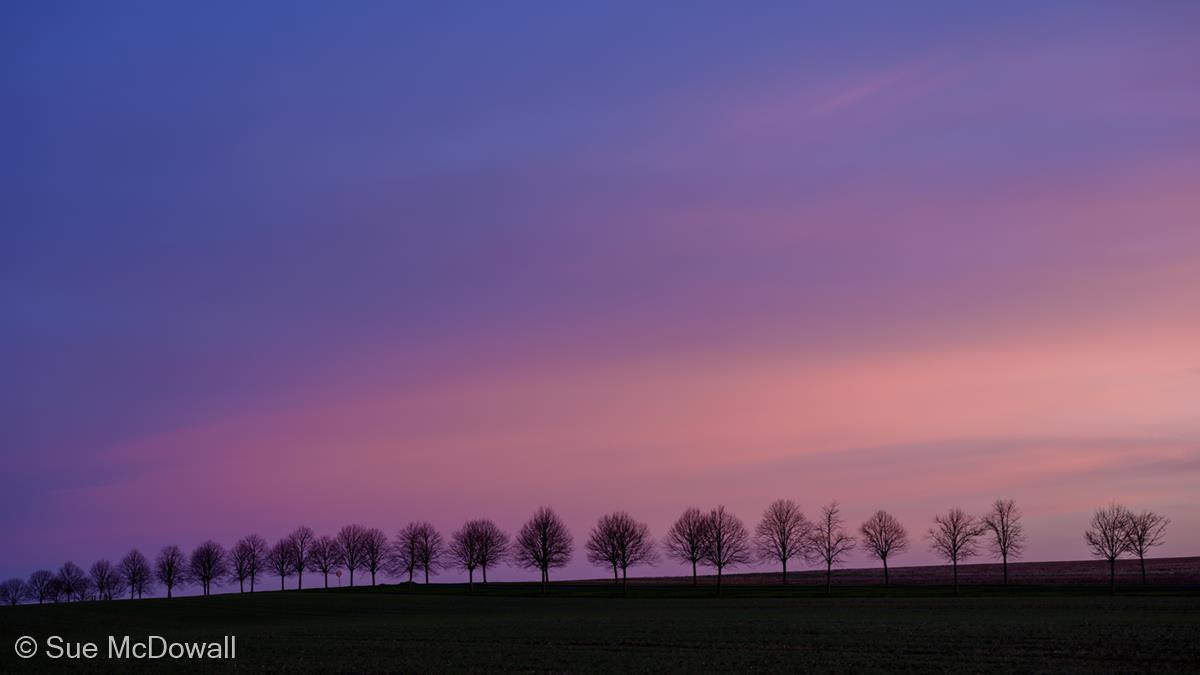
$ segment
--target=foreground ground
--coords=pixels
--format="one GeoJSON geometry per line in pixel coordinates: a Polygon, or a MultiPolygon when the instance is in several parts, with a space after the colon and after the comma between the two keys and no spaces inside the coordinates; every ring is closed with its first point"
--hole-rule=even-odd
{"type": "Polygon", "coordinates": [[[187,670],[271,672],[454,671],[793,671],[799,669],[837,672],[872,670],[951,671],[1200,672],[1200,592],[1190,588],[1124,589],[1114,598],[1094,589],[1043,588],[1031,589],[969,588],[958,598],[945,588],[840,587],[831,598],[813,586],[728,588],[719,599],[708,588],[639,587],[624,597],[612,589],[593,586],[556,587],[542,597],[535,587],[505,584],[472,593],[453,585],[411,589],[401,586],[114,602],[0,608],[0,672],[179,671],[178,662],[53,661],[41,653],[29,660],[17,660],[12,649],[17,636],[30,635],[44,645],[48,634],[101,643],[102,656],[108,635],[160,635],[174,641],[217,640],[228,634],[239,636],[236,662],[189,662],[187,670]]]}

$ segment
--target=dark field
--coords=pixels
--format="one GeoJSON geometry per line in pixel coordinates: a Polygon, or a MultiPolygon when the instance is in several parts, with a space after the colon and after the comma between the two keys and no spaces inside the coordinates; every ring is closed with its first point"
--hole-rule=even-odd
{"type": "Polygon", "coordinates": [[[275,672],[444,671],[794,671],[798,669],[837,672],[891,669],[917,671],[1200,672],[1200,590],[1193,586],[1122,587],[1114,598],[1095,586],[966,587],[960,597],[941,586],[842,586],[826,598],[823,588],[804,583],[791,586],[735,585],[716,598],[711,587],[638,585],[623,598],[618,590],[593,584],[554,586],[544,598],[533,585],[497,584],[471,594],[458,585],[407,588],[402,586],[150,600],[0,608],[1,672],[40,672],[181,670],[179,661],[51,661],[42,654],[23,662],[13,655],[16,636],[31,635],[42,645],[49,634],[100,643],[103,656],[108,635],[160,635],[175,641],[218,640],[225,634],[238,635],[237,661],[186,663],[186,670],[275,672]]]}

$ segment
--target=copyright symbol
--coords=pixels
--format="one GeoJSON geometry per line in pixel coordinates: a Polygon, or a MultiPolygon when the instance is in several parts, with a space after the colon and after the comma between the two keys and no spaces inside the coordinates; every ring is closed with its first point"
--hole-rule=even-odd
{"type": "Polygon", "coordinates": [[[17,639],[14,646],[16,654],[21,658],[27,659],[32,657],[36,654],[38,647],[36,640],[28,636],[24,636],[17,639]]]}

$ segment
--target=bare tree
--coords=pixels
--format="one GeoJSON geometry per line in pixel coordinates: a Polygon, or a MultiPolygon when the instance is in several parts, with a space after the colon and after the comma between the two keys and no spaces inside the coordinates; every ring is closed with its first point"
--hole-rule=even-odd
{"type": "Polygon", "coordinates": [[[740,519],[727,511],[724,506],[720,505],[706,516],[704,546],[702,561],[717,571],[717,594],[720,592],[723,570],[728,567],[749,564],[752,560],[752,553],[748,533],[740,519]]]}
{"type": "Polygon", "coordinates": [[[598,566],[611,567],[614,575],[614,583],[621,583],[623,588],[627,591],[627,571],[630,566],[642,564],[654,564],[657,560],[653,539],[646,524],[636,521],[627,513],[620,511],[601,517],[597,524],[591,531],[585,546],[588,561],[598,566]]]}
{"type": "Polygon", "coordinates": [[[993,554],[1002,560],[1004,586],[1008,584],[1007,563],[1010,558],[1019,558],[1024,550],[1026,539],[1021,521],[1022,514],[1013,500],[998,499],[993,503],[991,511],[983,518],[983,524],[991,534],[989,545],[993,554]]]}
{"type": "Polygon", "coordinates": [[[388,559],[389,553],[389,545],[386,535],[377,528],[370,528],[363,531],[361,540],[363,568],[370,572],[372,587],[376,582],[376,575],[384,566],[388,559]]]}
{"type": "Polygon", "coordinates": [[[30,595],[26,582],[18,578],[10,578],[0,584],[0,603],[4,603],[15,606],[27,599],[30,595]]]}
{"type": "Polygon", "coordinates": [[[831,571],[833,566],[843,562],[856,545],[856,541],[845,529],[838,502],[834,502],[822,508],[820,517],[814,524],[812,535],[812,543],[815,556],[826,565],[827,594],[831,592],[831,571]]]}
{"type": "Polygon", "coordinates": [[[553,510],[547,507],[540,507],[522,527],[515,542],[514,560],[518,565],[531,569],[539,569],[541,576],[543,594],[549,581],[549,571],[554,568],[564,567],[570,560],[573,548],[573,538],[565,524],[553,510]]]}
{"type": "Polygon", "coordinates": [[[192,553],[189,560],[189,573],[192,578],[201,585],[203,595],[210,595],[212,584],[221,582],[228,575],[228,563],[227,554],[223,546],[213,540],[208,540],[199,545],[192,553]]]}
{"type": "Polygon", "coordinates": [[[927,531],[931,551],[952,563],[953,569],[955,594],[959,591],[957,568],[958,563],[978,554],[978,538],[984,534],[985,528],[981,521],[958,508],[953,508],[945,515],[937,515],[934,519],[934,526],[927,531]]]}
{"type": "Polygon", "coordinates": [[[156,580],[167,589],[167,598],[171,598],[175,587],[185,585],[188,581],[187,560],[177,545],[170,545],[164,547],[156,557],[154,571],[156,580]]]}
{"type": "Polygon", "coordinates": [[[1110,571],[1110,592],[1115,593],[1115,561],[1123,554],[1130,551],[1130,543],[1128,534],[1129,522],[1133,516],[1125,506],[1114,503],[1096,510],[1090,522],[1090,529],[1084,532],[1086,542],[1092,554],[1109,562],[1110,571]]]}
{"type": "Polygon", "coordinates": [[[1168,518],[1151,511],[1144,511],[1139,514],[1129,514],[1126,524],[1126,536],[1129,552],[1138,556],[1141,570],[1142,583],[1146,584],[1145,556],[1151,548],[1164,544],[1165,529],[1170,522],[1168,518]]]}
{"type": "Polygon", "coordinates": [[[300,526],[287,536],[287,540],[293,549],[291,559],[297,579],[297,590],[302,588],[303,573],[309,566],[309,557],[311,553],[311,548],[316,537],[312,529],[306,526],[300,526]]]}
{"type": "Polygon", "coordinates": [[[760,560],[778,562],[781,566],[781,582],[787,584],[787,565],[789,560],[810,555],[812,526],[794,501],[780,498],[768,506],[755,530],[754,544],[760,560]]]}
{"type": "Polygon", "coordinates": [[[407,576],[407,584],[412,585],[414,572],[419,565],[419,542],[423,523],[414,521],[409,523],[396,534],[388,562],[389,572],[395,576],[407,576]]]}
{"type": "Polygon", "coordinates": [[[664,549],[669,557],[685,564],[691,564],[694,585],[698,584],[697,566],[704,558],[707,518],[698,508],[687,508],[669,529],[664,540],[664,549]]]}
{"type": "Polygon", "coordinates": [[[488,519],[482,519],[475,521],[478,525],[478,560],[483,579],[483,583],[487,584],[487,568],[498,565],[506,560],[510,553],[511,547],[509,535],[501,529],[492,521],[488,519]]]}
{"type": "Polygon", "coordinates": [[[244,592],[244,585],[247,579],[250,583],[250,592],[254,593],[256,582],[262,575],[268,549],[266,541],[257,534],[251,534],[238,541],[230,552],[230,563],[232,575],[238,580],[240,591],[244,592]]]}
{"type": "Polygon", "coordinates": [[[273,574],[279,577],[281,591],[285,590],[285,579],[295,573],[295,565],[293,561],[294,547],[287,537],[283,537],[269,548],[264,560],[267,569],[273,574]]]}
{"type": "Polygon", "coordinates": [[[329,587],[328,580],[329,574],[341,568],[342,562],[341,549],[333,538],[326,536],[321,536],[313,542],[309,559],[308,570],[322,574],[325,588],[329,587]]]}
{"type": "Polygon", "coordinates": [[[363,537],[365,529],[362,525],[353,524],[345,526],[337,533],[336,540],[341,556],[342,565],[349,571],[349,585],[353,588],[354,578],[354,571],[363,568],[364,564],[363,537]]]}
{"type": "Polygon", "coordinates": [[[73,599],[83,600],[88,587],[87,578],[83,570],[71,561],[67,561],[60,569],[56,576],[56,580],[59,588],[68,603],[73,599]]]}
{"type": "Polygon", "coordinates": [[[116,596],[123,593],[123,587],[118,569],[107,558],[94,562],[89,571],[89,575],[99,600],[111,600],[116,596]]]}
{"type": "Polygon", "coordinates": [[[872,555],[881,560],[884,569],[885,585],[889,585],[888,560],[890,556],[900,554],[908,549],[909,543],[907,532],[899,520],[884,510],[879,510],[863,523],[860,529],[863,538],[862,547],[872,555]]]}
{"type": "Polygon", "coordinates": [[[41,569],[34,572],[30,575],[27,585],[31,598],[37,600],[38,604],[43,604],[46,600],[50,600],[56,591],[54,580],[54,574],[48,570],[41,569]]]}
{"type": "Polygon", "coordinates": [[[473,577],[475,569],[479,566],[479,554],[481,535],[481,521],[473,520],[467,522],[459,529],[452,533],[450,543],[448,547],[448,561],[453,567],[467,571],[468,575],[469,590],[473,591],[473,577]]]}
{"type": "Polygon", "coordinates": [[[140,599],[150,588],[152,580],[152,573],[149,560],[136,548],[129,551],[121,560],[117,566],[125,587],[129,590],[130,599],[136,597],[140,599]]]}

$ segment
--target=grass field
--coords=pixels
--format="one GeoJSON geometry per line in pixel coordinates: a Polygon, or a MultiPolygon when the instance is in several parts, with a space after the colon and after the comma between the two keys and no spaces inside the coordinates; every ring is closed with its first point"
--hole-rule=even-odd
{"type": "Polygon", "coordinates": [[[12,647],[18,635],[33,635],[43,646],[47,635],[100,643],[102,657],[108,635],[161,635],[172,641],[219,640],[224,634],[238,635],[236,661],[187,663],[187,671],[311,672],[422,671],[788,671],[800,669],[834,672],[891,669],[917,671],[1200,672],[1200,591],[1186,588],[1123,589],[1115,598],[1093,588],[1022,588],[969,587],[958,598],[946,587],[838,587],[831,598],[812,585],[729,587],[718,599],[709,588],[640,586],[625,595],[597,585],[555,586],[543,597],[533,585],[497,584],[470,594],[461,586],[405,587],[401,586],[149,600],[0,608],[1,672],[179,671],[178,661],[51,661],[41,653],[29,660],[17,660],[12,647]]]}

